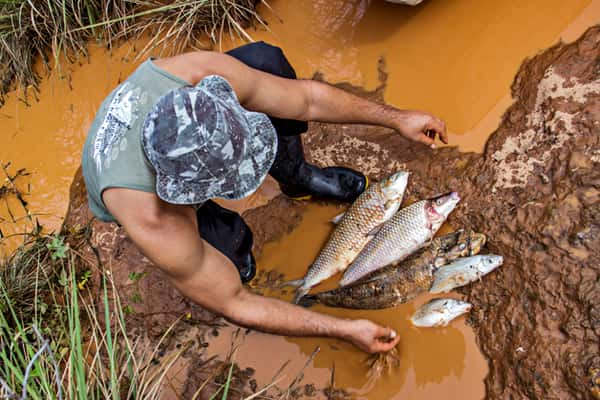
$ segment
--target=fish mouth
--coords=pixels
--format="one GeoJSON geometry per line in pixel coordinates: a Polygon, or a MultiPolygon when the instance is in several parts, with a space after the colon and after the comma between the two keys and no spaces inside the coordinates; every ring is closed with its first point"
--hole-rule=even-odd
{"type": "Polygon", "coordinates": [[[498,255],[485,255],[481,267],[483,273],[486,274],[496,269],[500,266],[502,265],[504,260],[502,256],[498,255]]]}
{"type": "Polygon", "coordinates": [[[452,191],[450,191],[433,197],[430,199],[434,202],[439,199],[448,197],[447,198],[450,200],[456,201],[456,202],[460,201],[460,196],[458,192],[452,191]]]}
{"type": "Polygon", "coordinates": [[[425,203],[425,208],[429,221],[430,221],[434,223],[442,222],[445,218],[442,214],[438,213],[434,206],[434,201],[430,201],[425,203]]]}
{"type": "Polygon", "coordinates": [[[486,236],[483,234],[470,231],[466,232],[462,231],[457,231],[454,233],[459,235],[451,247],[445,249],[446,259],[453,260],[460,257],[466,257],[478,255],[486,241],[486,236]]]}
{"type": "Polygon", "coordinates": [[[440,216],[444,219],[448,217],[451,212],[455,209],[460,200],[460,195],[456,192],[450,192],[443,195],[438,196],[431,201],[433,207],[440,216]]]}
{"type": "Polygon", "coordinates": [[[475,232],[471,232],[467,238],[467,242],[468,256],[473,256],[479,254],[482,248],[486,244],[487,238],[485,234],[475,232]]]}

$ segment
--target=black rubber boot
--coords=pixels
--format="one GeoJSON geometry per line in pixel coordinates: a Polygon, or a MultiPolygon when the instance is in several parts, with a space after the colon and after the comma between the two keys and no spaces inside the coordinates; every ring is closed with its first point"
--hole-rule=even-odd
{"type": "Polygon", "coordinates": [[[344,167],[332,167],[320,168],[310,164],[306,163],[302,167],[303,175],[297,179],[295,184],[288,185],[284,184],[280,184],[281,191],[289,197],[299,200],[312,197],[323,199],[331,199],[343,202],[352,202],[366,189],[368,181],[364,175],[354,170],[344,167]]]}
{"type": "Polygon", "coordinates": [[[209,200],[202,205],[196,212],[200,236],[223,254],[229,258],[239,271],[240,277],[243,283],[250,281],[256,275],[256,264],[252,253],[253,239],[253,234],[248,226],[240,215],[232,211],[228,210],[209,200]]]}
{"type": "MultiPolygon", "coordinates": [[[[302,142],[299,135],[308,130],[308,122],[269,117],[277,133],[278,139],[278,146],[277,157],[269,173],[279,182],[283,193],[293,198],[305,198],[313,196],[325,199],[332,199],[345,202],[351,202],[365,190],[368,182],[365,176],[358,172],[350,169],[341,167],[319,168],[306,162],[304,156],[302,142]]],[[[231,56],[253,68],[289,79],[296,79],[296,73],[280,48],[261,42],[250,43],[227,52],[231,56]]]]}
{"type": "Polygon", "coordinates": [[[270,171],[271,175],[279,182],[282,192],[288,196],[297,199],[307,198],[312,196],[323,199],[331,199],[344,202],[352,202],[365,190],[368,184],[367,178],[361,173],[346,167],[332,167],[320,168],[305,161],[300,135],[294,136],[278,136],[278,150],[276,159],[270,171]]]}

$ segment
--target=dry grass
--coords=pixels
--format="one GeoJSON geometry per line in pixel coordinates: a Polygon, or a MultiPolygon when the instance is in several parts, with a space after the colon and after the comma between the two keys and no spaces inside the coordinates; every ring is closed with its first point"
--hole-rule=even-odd
{"type": "Polygon", "coordinates": [[[72,62],[86,53],[87,42],[96,40],[110,47],[124,39],[130,39],[148,35],[150,40],[140,55],[156,49],[170,54],[180,52],[185,48],[206,47],[207,43],[200,42],[204,34],[213,43],[219,42],[224,34],[250,39],[244,28],[256,21],[263,23],[254,10],[257,3],[263,0],[67,0],[0,0],[0,106],[3,102],[6,93],[17,86],[23,89],[24,99],[27,103],[27,89],[32,89],[34,94],[38,94],[40,75],[33,65],[40,59],[47,71],[52,58],[59,65],[58,58],[63,57],[72,62]]]}

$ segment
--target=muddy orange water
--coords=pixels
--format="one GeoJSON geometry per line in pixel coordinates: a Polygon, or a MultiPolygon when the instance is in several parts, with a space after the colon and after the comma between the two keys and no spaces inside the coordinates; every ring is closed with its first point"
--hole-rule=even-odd
{"type": "MultiPolygon", "coordinates": [[[[591,24],[599,22],[600,0],[539,0],[498,2],[471,0],[427,0],[420,6],[413,8],[390,4],[380,0],[310,0],[299,1],[268,0],[274,12],[260,8],[270,28],[248,31],[255,40],[265,40],[283,47],[301,77],[310,77],[317,70],[323,71],[329,81],[348,81],[371,88],[376,85],[376,61],[381,56],[386,57],[389,76],[386,100],[397,106],[429,110],[445,118],[452,135],[452,142],[467,150],[480,150],[489,133],[496,127],[499,117],[510,101],[508,90],[513,76],[522,60],[561,39],[572,40],[591,24]]],[[[13,161],[13,169],[26,167],[33,175],[21,180],[23,189],[30,189],[29,208],[48,229],[60,227],[67,204],[69,184],[79,161],[81,147],[95,111],[103,98],[142,61],[135,58],[130,44],[108,54],[102,47],[92,45],[89,60],[63,69],[71,71],[68,79],[56,71],[41,83],[40,102],[31,100],[28,108],[13,93],[0,111],[0,162],[13,161]]],[[[12,218],[3,200],[0,204],[0,229],[6,234],[15,231],[11,220],[22,218],[24,214],[18,204],[10,202],[12,218]]],[[[226,49],[236,44],[224,43],[222,48],[226,49]]],[[[7,247],[0,246],[0,256],[7,247]]]]}
{"type": "MultiPolygon", "coordinates": [[[[309,77],[319,69],[329,81],[345,81],[371,88],[377,84],[376,63],[380,55],[386,58],[389,75],[386,100],[395,106],[428,110],[444,118],[450,130],[452,143],[466,150],[480,150],[510,101],[508,89],[521,60],[561,39],[572,40],[591,24],[599,22],[600,0],[531,0],[527,1],[427,0],[421,6],[410,8],[374,0],[268,0],[274,11],[261,7],[270,29],[249,30],[255,40],[265,40],[282,47],[301,77],[309,77]]],[[[482,379],[486,372],[485,364],[476,347],[472,333],[460,319],[444,329],[418,330],[409,326],[408,315],[427,298],[421,297],[410,304],[386,311],[356,312],[328,309],[328,313],[352,317],[365,317],[394,326],[402,335],[400,369],[374,386],[367,385],[361,363],[364,356],[346,344],[322,339],[288,339],[251,333],[239,352],[237,361],[258,367],[259,380],[268,381],[271,373],[290,357],[293,361],[285,373],[294,375],[318,343],[323,348],[306,372],[307,380],[323,384],[329,379],[329,367],[336,362],[336,387],[344,387],[358,395],[371,398],[422,398],[443,397],[480,398],[483,394],[482,379]]],[[[92,45],[89,60],[66,68],[68,75],[55,72],[41,83],[40,102],[32,100],[27,108],[14,92],[0,110],[0,162],[13,162],[8,172],[24,167],[33,174],[18,181],[22,190],[28,193],[29,209],[49,229],[59,228],[67,205],[69,183],[79,163],[80,150],[96,109],[104,97],[141,62],[128,44],[108,54],[103,48],[92,45]]],[[[300,228],[277,243],[267,245],[259,262],[261,268],[274,268],[299,277],[316,255],[330,228],[325,221],[338,210],[310,205],[300,228]]],[[[0,229],[5,235],[15,231],[12,219],[25,223],[23,211],[14,199],[0,201],[0,229]]],[[[1,241],[0,256],[8,249],[7,241],[1,241]]],[[[234,43],[223,43],[223,50],[232,47],[234,43]]],[[[225,347],[226,332],[219,337],[225,347]]]]}
{"type": "MultiPolygon", "coordinates": [[[[369,369],[365,365],[366,355],[345,342],[332,339],[300,338],[285,338],[253,332],[241,340],[235,359],[242,368],[250,366],[256,368],[258,385],[269,383],[278,370],[288,360],[292,361],[284,370],[285,377],[279,385],[285,387],[301,370],[307,358],[318,345],[321,349],[314,360],[304,371],[305,382],[314,382],[317,386],[326,387],[329,383],[332,365],[335,364],[335,388],[344,388],[358,398],[381,399],[403,398],[418,399],[448,398],[479,399],[485,394],[483,380],[487,372],[487,366],[476,345],[473,332],[460,317],[445,328],[414,328],[408,320],[416,308],[434,296],[424,295],[407,304],[387,310],[349,310],[315,305],[314,310],[345,318],[366,318],[394,328],[402,338],[399,348],[400,356],[400,367],[376,381],[367,379],[369,369]]],[[[340,212],[340,208],[313,204],[308,206],[301,222],[295,230],[275,243],[266,244],[258,263],[260,269],[273,269],[285,273],[289,279],[302,276],[329,236],[333,226],[327,221],[340,212]]],[[[231,345],[231,336],[235,328],[223,329],[218,337],[210,339],[209,354],[226,354],[231,345]]],[[[340,276],[336,275],[313,290],[320,290],[335,287],[340,276]]],[[[287,301],[291,298],[291,293],[270,292],[270,296],[280,296],[287,301]]]]}

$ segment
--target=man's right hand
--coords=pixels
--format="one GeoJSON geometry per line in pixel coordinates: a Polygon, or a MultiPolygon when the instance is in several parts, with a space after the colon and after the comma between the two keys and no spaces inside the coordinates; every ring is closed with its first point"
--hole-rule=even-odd
{"type": "Polygon", "coordinates": [[[369,352],[383,352],[391,349],[398,343],[398,337],[391,329],[381,327],[369,321],[342,319],[308,310],[280,300],[261,296],[251,293],[242,286],[238,271],[229,259],[199,236],[195,210],[189,206],[175,206],[161,201],[156,195],[129,189],[112,188],[105,191],[103,197],[108,209],[118,220],[141,251],[156,265],[164,271],[171,282],[183,295],[203,307],[221,315],[238,325],[266,332],[290,336],[309,336],[332,337],[348,340],[362,350],[369,352]]]}
{"type": "Polygon", "coordinates": [[[349,323],[350,331],[345,339],[349,341],[358,348],[366,352],[372,353],[385,352],[392,350],[398,343],[400,339],[399,335],[391,328],[380,326],[368,320],[354,320],[349,323]]]}

